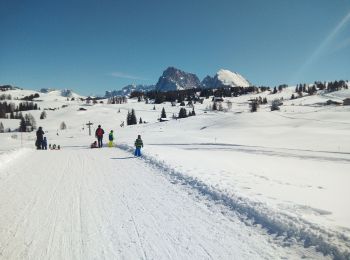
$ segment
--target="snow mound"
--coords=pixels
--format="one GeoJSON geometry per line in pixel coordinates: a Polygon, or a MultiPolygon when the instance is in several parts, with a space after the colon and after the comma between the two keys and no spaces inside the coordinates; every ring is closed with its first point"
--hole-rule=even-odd
{"type": "Polygon", "coordinates": [[[217,78],[225,85],[232,86],[249,87],[251,84],[241,75],[235,72],[232,72],[228,70],[222,69],[220,69],[217,73],[217,78]]]}

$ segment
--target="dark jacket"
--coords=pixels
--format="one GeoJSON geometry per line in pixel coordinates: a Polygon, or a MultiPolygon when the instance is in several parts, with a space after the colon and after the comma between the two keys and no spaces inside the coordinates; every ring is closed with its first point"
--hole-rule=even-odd
{"type": "Polygon", "coordinates": [[[139,138],[135,140],[135,146],[136,148],[140,148],[143,147],[143,142],[141,138],[139,138]]]}
{"type": "Polygon", "coordinates": [[[37,139],[38,140],[42,141],[43,139],[44,131],[40,128],[39,128],[36,133],[37,139]]]}

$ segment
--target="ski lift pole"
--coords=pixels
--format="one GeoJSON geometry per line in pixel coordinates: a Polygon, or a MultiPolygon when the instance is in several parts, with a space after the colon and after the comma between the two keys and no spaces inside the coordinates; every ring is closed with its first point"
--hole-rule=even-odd
{"type": "Polygon", "coordinates": [[[89,130],[89,136],[91,136],[91,126],[94,124],[89,121],[86,125],[88,126],[89,130]]]}

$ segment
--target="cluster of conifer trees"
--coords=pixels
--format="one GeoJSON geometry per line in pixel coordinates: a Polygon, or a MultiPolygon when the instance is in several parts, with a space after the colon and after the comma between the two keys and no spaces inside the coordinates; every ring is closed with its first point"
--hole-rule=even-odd
{"type": "Polygon", "coordinates": [[[19,113],[17,112],[32,110],[36,110],[40,109],[36,103],[30,102],[22,102],[17,105],[17,107],[13,102],[9,103],[5,101],[6,102],[0,102],[0,118],[6,118],[15,119],[19,119],[20,117],[19,113]],[[8,112],[11,115],[7,115],[8,112]]]}

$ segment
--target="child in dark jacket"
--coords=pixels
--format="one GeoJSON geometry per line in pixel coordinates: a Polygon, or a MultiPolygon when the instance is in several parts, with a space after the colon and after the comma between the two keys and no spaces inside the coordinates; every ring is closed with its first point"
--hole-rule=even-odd
{"type": "Polygon", "coordinates": [[[43,150],[47,150],[47,139],[48,138],[44,137],[42,143],[42,148],[43,150]]]}
{"type": "Polygon", "coordinates": [[[135,141],[135,156],[139,156],[137,157],[141,156],[141,148],[143,148],[143,142],[141,138],[141,135],[138,135],[138,137],[135,141]]]}

